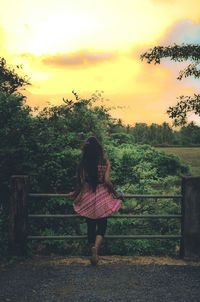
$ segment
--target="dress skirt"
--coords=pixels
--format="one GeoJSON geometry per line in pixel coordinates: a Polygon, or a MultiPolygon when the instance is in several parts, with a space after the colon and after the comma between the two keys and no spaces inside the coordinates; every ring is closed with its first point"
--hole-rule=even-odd
{"type": "Polygon", "coordinates": [[[96,219],[110,216],[112,213],[118,211],[121,207],[121,200],[113,197],[112,193],[108,192],[108,190],[106,186],[102,183],[97,185],[96,192],[92,192],[90,189],[86,190],[79,196],[78,201],[74,202],[73,205],[75,212],[81,216],[87,217],[92,219],[96,219]]]}

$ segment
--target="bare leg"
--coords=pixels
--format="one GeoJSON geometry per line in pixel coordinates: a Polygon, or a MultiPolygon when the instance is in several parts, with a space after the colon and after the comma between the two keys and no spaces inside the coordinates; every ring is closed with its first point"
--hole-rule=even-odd
{"type": "Polygon", "coordinates": [[[96,265],[97,265],[99,259],[98,258],[98,253],[100,249],[101,244],[103,239],[103,237],[105,233],[107,225],[107,219],[105,216],[104,218],[98,219],[96,220],[97,226],[96,234],[97,234],[95,238],[95,243],[93,247],[91,249],[91,264],[96,265]]]}
{"type": "Polygon", "coordinates": [[[100,235],[98,235],[96,236],[95,245],[97,251],[97,255],[98,254],[101,244],[103,237],[100,235]]]}

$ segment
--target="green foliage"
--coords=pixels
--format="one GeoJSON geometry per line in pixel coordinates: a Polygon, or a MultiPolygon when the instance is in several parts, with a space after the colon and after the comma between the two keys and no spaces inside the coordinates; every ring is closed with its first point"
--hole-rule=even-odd
{"type": "Polygon", "coordinates": [[[169,175],[180,176],[189,172],[182,164],[177,156],[173,155],[169,155],[152,147],[148,145],[138,145],[124,144],[120,146],[120,148],[111,146],[107,148],[107,152],[111,161],[112,165],[113,177],[113,182],[117,185],[121,186],[125,186],[126,190],[133,184],[137,185],[141,188],[142,192],[141,193],[145,191],[143,187],[145,188],[153,183],[157,181],[162,178],[163,179],[169,176],[169,175]]]}
{"type": "MultiPolygon", "coordinates": [[[[18,89],[30,84],[28,80],[27,76],[25,76],[23,77],[18,75],[14,68],[10,68],[7,64],[5,59],[1,57],[0,58],[0,91],[5,93],[9,95],[15,93],[18,89]]],[[[22,67],[19,66],[16,66],[18,70],[22,67]]]]}
{"type": "Polygon", "coordinates": [[[160,150],[170,154],[174,154],[180,158],[182,162],[182,168],[187,170],[189,165],[189,173],[186,173],[194,176],[199,176],[200,174],[200,148],[180,147],[159,147],[160,150]]]}
{"type": "Polygon", "coordinates": [[[29,157],[32,151],[31,148],[32,144],[31,139],[31,127],[32,121],[31,112],[31,108],[24,104],[24,97],[20,95],[9,95],[3,92],[0,92],[0,135],[1,139],[0,156],[0,195],[2,200],[6,200],[8,193],[8,183],[11,175],[16,174],[20,174],[29,173],[31,164],[29,161],[29,157]]]}
{"type": "MultiPolygon", "coordinates": [[[[96,135],[103,143],[112,166],[112,176],[115,187],[120,188],[127,193],[151,194],[160,192],[173,194],[177,192],[174,182],[183,174],[187,172],[177,157],[172,155],[168,155],[146,144],[150,133],[156,133],[157,138],[161,132],[170,136],[172,132],[167,124],[163,124],[160,128],[154,125],[151,128],[145,124],[138,124],[134,127],[124,127],[120,120],[116,121],[110,116],[109,109],[101,105],[97,106],[98,95],[94,95],[89,99],[80,99],[78,95],[74,93],[75,100],[64,99],[62,105],[58,106],[47,107],[40,111],[33,112],[31,108],[25,104],[25,98],[18,94],[9,94],[0,91],[0,133],[1,137],[0,160],[1,171],[0,176],[0,239],[0,243],[3,248],[0,253],[5,255],[7,246],[8,201],[9,195],[9,181],[12,174],[29,174],[31,179],[31,192],[55,192],[64,193],[72,190],[75,182],[77,164],[80,158],[80,148],[84,140],[90,135],[96,135]],[[138,144],[132,144],[138,140],[138,144]]],[[[81,235],[86,233],[86,226],[83,218],[69,219],[40,219],[34,220],[30,218],[29,223],[29,234],[36,235],[54,235],[58,234],[81,235]]],[[[167,224],[161,221],[140,221],[125,219],[109,220],[109,232],[116,234],[156,233],[160,232],[167,233],[179,231],[179,226],[171,222],[167,224]]],[[[141,254],[150,253],[159,254],[159,252],[173,253],[176,245],[171,243],[161,245],[147,241],[140,241],[136,244],[131,241],[116,242],[105,243],[104,251],[110,253],[137,253],[141,254]]],[[[132,200],[124,202],[122,213],[172,213],[180,211],[180,205],[173,201],[169,203],[151,200],[147,202],[140,200],[132,200]]],[[[40,243],[36,242],[29,242],[29,250],[36,252],[46,252],[57,251],[61,253],[87,253],[87,247],[84,241],[54,241],[46,240],[40,243]]],[[[40,214],[73,213],[72,201],[65,199],[54,198],[49,200],[30,200],[29,207],[29,214],[40,214]]],[[[193,126],[190,131],[196,131],[193,126]]]]}
{"type": "Polygon", "coordinates": [[[3,208],[0,208],[0,260],[2,255],[3,256],[6,255],[8,246],[8,223],[7,219],[8,213],[5,209],[3,212],[3,208]]]}
{"type": "MultiPolygon", "coordinates": [[[[181,171],[181,164],[178,158],[174,156],[169,156],[147,145],[136,145],[138,146],[124,144],[119,148],[111,145],[107,145],[107,153],[111,161],[112,165],[113,180],[116,187],[119,187],[128,193],[152,194],[156,193],[167,194],[177,193],[177,189],[173,185],[181,171]],[[153,185],[158,185],[162,184],[161,190],[153,189],[153,185]],[[164,167],[161,172],[160,168],[162,164],[164,167]]],[[[154,220],[134,219],[109,219],[109,223],[108,234],[168,234],[180,232],[180,224],[176,221],[168,221],[167,223],[161,219],[154,220]]],[[[158,243],[149,240],[145,241],[138,240],[133,242],[132,240],[116,242],[106,242],[104,246],[103,253],[111,254],[115,253],[120,254],[176,254],[175,250],[177,242],[166,241],[169,243],[161,241],[158,243]]],[[[70,235],[82,235],[86,234],[86,227],[83,218],[77,218],[68,220],[64,219],[55,220],[51,219],[43,219],[31,222],[30,229],[30,234],[51,235],[67,234],[70,235]]],[[[180,212],[180,203],[175,200],[150,200],[126,200],[120,213],[147,214],[172,214],[180,212]]],[[[35,242],[33,247],[40,252],[56,251],[60,253],[87,253],[85,242],[67,241],[54,240],[56,241],[45,240],[38,246],[35,242]]],[[[39,206],[33,199],[30,203],[29,209],[31,213],[44,213],[49,214],[64,213],[68,214],[73,213],[71,201],[64,199],[53,198],[48,201],[41,200],[39,206]]]]}
{"type": "Polygon", "coordinates": [[[159,125],[154,123],[150,125],[143,123],[136,123],[135,126],[128,126],[128,128],[124,126],[116,127],[112,127],[110,134],[113,142],[117,146],[125,143],[130,144],[149,144],[155,146],[169,146],[173,145],[188,146],[196,146],[200,145],[200,127],[196,125],[192,122],[185,126],[184,126],[178,131],[173,130],[168,123],[164,122],[163,124],[159,125]]]}

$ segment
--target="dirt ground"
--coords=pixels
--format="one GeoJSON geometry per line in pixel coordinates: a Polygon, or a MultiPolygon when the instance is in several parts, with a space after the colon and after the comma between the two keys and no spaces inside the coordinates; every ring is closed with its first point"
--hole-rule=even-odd
{"type": "Polygon", "coordinates": [[[88,257],[66,257],[53,255],[51,256],[35,256],[31,259],[27,259],[16,263],[7,265],[3,264],[0,265],[0,302],[12,301],[21,302],[44,301],[91,302],[134,301],[138,302],[142,301],[149,302],[158,301],[163,302],[167,301],[172,302],[200,302],[200,262],[188,261],[166,257],[136,257],[114,256],[101,256],[98,267],[91,266],[88,257]]]}

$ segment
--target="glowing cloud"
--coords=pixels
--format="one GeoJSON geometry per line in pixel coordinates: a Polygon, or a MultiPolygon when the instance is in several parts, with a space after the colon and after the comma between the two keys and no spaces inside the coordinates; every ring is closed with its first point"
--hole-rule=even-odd
{"type": "MultiPolygon", "coordinates": [[[[96,90],[104,90],[106,98],[110,99],[110,106],[124,106],[123,109],[113,109],[113,115],[117,118],[122,118],[125,123],[133,123],[137,121],[156,122],[167,120],[166,109],[176,100],[176,96],[192,92],[196,89],[195,83],[183,81],[179,82],[176,78],[178,72],[174,73],[175,66],[164,62],[159,66],[150,66],[145,62],[141,62],[139,58],[141,53],[148,49],[160,44],[185,43],[200,43],[200,27],[199,23],[200,1],[196,0],[108,0],[95,1],[89,0],[79,0],[73,1],[59,0],[55,1],[43,0],[16,1],[7,0],[2,2],[0,14],[0,55],[6,58],[9,65],[22,64],[24,72],[31,78],[32,87],[28,87],[27,96],[27,102],[32,105],[43,105],[49,101],[54,104],[61,102],[63,97],[71,97],[71,91],[75,89],[82,97],[88,97],[96,90]]],[[[180,65],[176,69],[180,70],[180,65]]]]}
{"type": "Polygon", "coordinates": [[[185,19],[180,21],[179,21],[174,24],[169,28],[165,34],[164,38],[160,39],[160,44],[163,45],[174,44],[174,43],[178,44],[187,43],[191,43],[193,44],[200,43],[200,23],[194,22],[193,20],[185,19]]]}
{"type": "Polygon", "coordinates": [[[79,51],[71,53],[61,54],[50,56],[43,57],[42,62],[47,65],[52,65],[58,67],[78,67],[76,66],[82,67],[80,68],[85,67],[105,62],[112,60],[116,58],[116,54],[113,53],[99,52],[84,50],[86,51],[79,51]]]}

